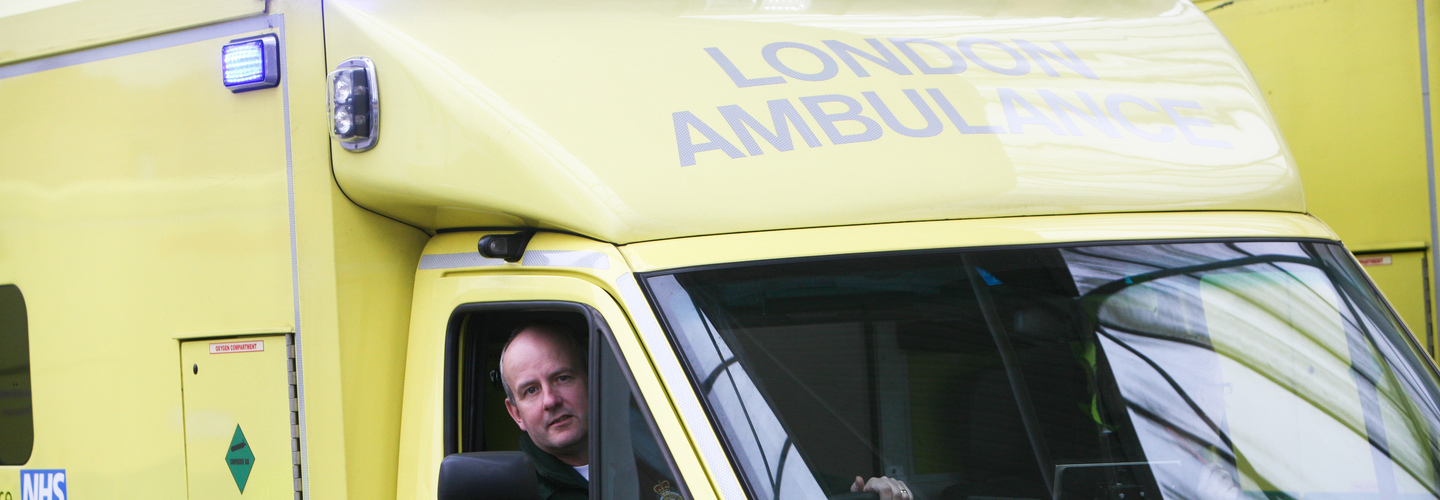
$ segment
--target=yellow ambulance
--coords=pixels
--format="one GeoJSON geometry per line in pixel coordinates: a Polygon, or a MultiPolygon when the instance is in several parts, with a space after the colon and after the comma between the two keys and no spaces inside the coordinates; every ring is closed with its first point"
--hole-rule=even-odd
{"type": "Polygon", "coordinates": [[[1187,0],[972,1],[767,0],[474,2],[352,0],[45,0],[0,3],[0,500],[145,499],[538,498],[532,459],[515,451],[522,435],[506,411],[497,358],[512,330],[536,322],[566,326],[586,352],[589,497],[628,500],[897,499],[851,488],[856,477],[891,477],[906,485],[901,500],[1051,499],[1432,498],[1440,494],[1440,392],[1435,369],[1332,231],[1306,212],[1296,167],[1249,73],[1218,29],[1187,0]]]}

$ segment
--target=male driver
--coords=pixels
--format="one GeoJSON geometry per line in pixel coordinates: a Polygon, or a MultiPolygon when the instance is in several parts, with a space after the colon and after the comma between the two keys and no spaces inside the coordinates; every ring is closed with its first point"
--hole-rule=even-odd
{"type": "MultiPolygon", "coordinates": [[[[584,500],[588,498],[589,451],[588,446],[588,391],[586,366],[583,352],[567,328],[560,325],[538,323],[519,328],[501,352],[500,374],[506,393],[506,409],[523,432],[519,446],[534,462],[539,480],[541,500],[584,500]]],[[[913,494],[901,480],[885,477],[871,478],[867,481],[857,476],[850,490],[876,492],[882,500],[913,500],[913,494]]]]}
{"type": "Polygon", "coordinates": [[[506,408],[521,430],[520,449],[531,457],[537,470],[541,500],[584,500],[588,498],[589,448],[588,395],[587,372],[583,352],[567,328],[559,325],[537,323],[526,326],[514,333],[502,352],[500,362],[501,381],[506,393],[506,408]]]}

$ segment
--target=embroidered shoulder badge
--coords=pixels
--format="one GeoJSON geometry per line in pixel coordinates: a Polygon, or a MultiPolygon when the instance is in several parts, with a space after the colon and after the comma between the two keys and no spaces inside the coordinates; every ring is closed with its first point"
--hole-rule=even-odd
{"type": "Polygon", "coordinates": [[[667,480],[661,480],[652,488],[657,494],[657,500],[682,500],[681,495],[677,492],[672,490],[671,483],[667,480]]]}

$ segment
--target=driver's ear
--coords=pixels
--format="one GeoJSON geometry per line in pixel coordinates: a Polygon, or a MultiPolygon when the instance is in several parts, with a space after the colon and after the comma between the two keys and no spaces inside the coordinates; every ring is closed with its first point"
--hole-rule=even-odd
{"type": "Polygon", "coordinates": [[[511,400],[509,397],[504,400],[507,411],[522,432],[528,432],[523,422],[518,413],[518,409],[511,400]]]}

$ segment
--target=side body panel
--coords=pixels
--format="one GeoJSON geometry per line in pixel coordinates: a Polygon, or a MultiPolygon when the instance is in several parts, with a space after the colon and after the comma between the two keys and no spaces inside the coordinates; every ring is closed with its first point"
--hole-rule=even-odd
{"type": "Polygon", "coordinates": [[[133,54],[0,78],[0,163],[0,282],[17,285],[25,294],[29,311],[32,385],[36,441],[27,469],[66,469],[71,496],[106,496],[145,485],[145,497],[178,499],[187,497],[178,338],[222,336],[254,331],[291,332],[293,321],[283,97],[279,91],[232,94],[219,84],[219,49],[228,39],[275,30],[261,20],[166,48],[132,44],[133,54]]]}

